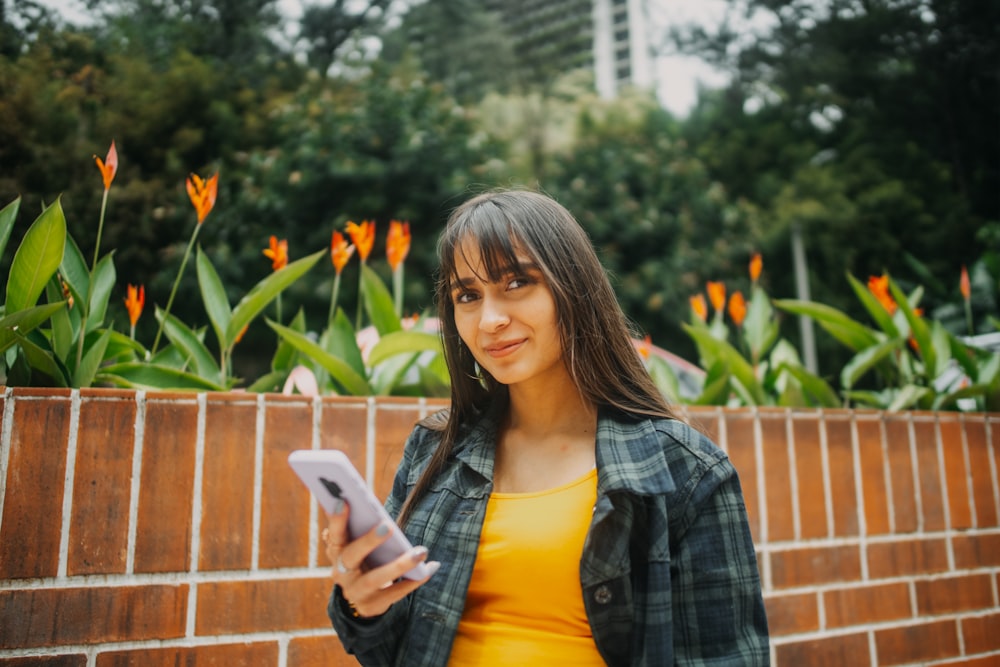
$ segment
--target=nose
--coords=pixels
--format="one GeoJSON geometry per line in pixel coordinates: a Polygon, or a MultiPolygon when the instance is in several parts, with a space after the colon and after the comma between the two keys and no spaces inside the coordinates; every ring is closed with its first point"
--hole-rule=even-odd
{"type": "Polygon", "coordinates": [[[479,327],[482,332],[491,333],[498,331],[509,323],[510,319],[508,314],[501,299],[487,296],[483,298],[479,327]]]}

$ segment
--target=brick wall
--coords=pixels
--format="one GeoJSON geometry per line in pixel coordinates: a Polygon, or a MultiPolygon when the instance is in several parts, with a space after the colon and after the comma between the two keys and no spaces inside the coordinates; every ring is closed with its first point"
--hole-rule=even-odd
{"type": "MultiPolygon", "coordinates": [[[[147,393],[101,390],[5,390],[0,403],[0,666],[237,665],[350,665],[326,619],[327,567],[317,545],[321,523],[317,508],[284,461],[289,451],[299,447],[344,448],[383,498],[412,422],[443,404],[415,399],[307,399],[272,395],[147,393]]],[[[684,414],[726,449],[740,472],[758,552],[772,632],[772,657],[779,666],[1000,665],[1000,417],[980,414],[698,409],[684,414]]]]}

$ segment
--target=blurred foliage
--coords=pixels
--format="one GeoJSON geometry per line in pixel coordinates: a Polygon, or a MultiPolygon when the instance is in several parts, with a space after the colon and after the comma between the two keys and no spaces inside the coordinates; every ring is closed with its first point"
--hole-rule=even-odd
{"type": "MultiPolygon", "coordinates": [[[[89,0],[93,23],[73,27],[30,0],[0,1],[0,203],[22,198],[10,237],[16,244],[42,209],[58,197],[71,235],[85,258],[94,252],[100,196],[89,157],[116,141],[122,161],[105,222],[102,246],[115,249],[116,284],[108,304],[109,318],[123,322],[125,284],[144,284],[151,303],[163,303],[181,262],[191,222],[183,184],[188,173],[220,173],[220,204],[198,238],[233,303],[271,272],[262,252],[272,234],[287,240],[292,260],[317,253],[346,221],[408,219],[414,232],[404,302],[416,313],[430,306],[436,235],[451,208],[477,190],[512,185],[536,186],[555,196],[581,219],[613,277],[628,315],[659,344],[693,360],[698,350],[683,328],[687,297],[709,278],[738,277],[752,250],[768,257],[767,293],[780,297],[796,296],[790,238],[793,227],[803,231],[812,297],[858,320],[866,313],[840,277],[890,274],[906,294],[923,284],[922,306],[954,334],[967,333],[956,283],[961,265],[970,268],[975,333],[994,331],[1000,273],[1000,137],[995,128],[1000,104],[1000,5],[969,0],[897,0],[890,2],[730,0],[731,14],[764,17],[751,41],[730,21],[714,30],[677,30],[673,43],[730,71],[731,86],[703,93],[688,118],[673,118],[645,91],[628,91],[614,101],[597,99],[587,71],[546,78],[507,42],[495,15],[466,0],[430,0],[392,22],[396,2],[308,3],[301,24],[282,20],[276,0],[89,0]]],[[[325,261],[283,292],[285,312],[324,315],[334,271],[325,261]]],[[[276,332],[256,321],[234,352],[245,377],[266,371],[276,332]]],[[[820,337],[820,374],[830,381],[849,360],[849,352],[827,337],[820,337]]],[[[171,312],[195,330],[210,324],[202,302],[180,298],[171,312]]],[[[782,337],[797,345],[795,318],[775,315],[782,337]]],[[[179,294],[197,294],[196,275],[185,272],[179,294]]],[[[370,268],[384,280],[390,275],[379,249],[370,268]]],[[[151,318],[140,321],[137,336],[151,338],[151,318]]],[[[353,313],[355,290],[345,290],[343,308],[353,313]]],[[[347,267],[345,285],[358,281],[357,266],[347,267]]]]}

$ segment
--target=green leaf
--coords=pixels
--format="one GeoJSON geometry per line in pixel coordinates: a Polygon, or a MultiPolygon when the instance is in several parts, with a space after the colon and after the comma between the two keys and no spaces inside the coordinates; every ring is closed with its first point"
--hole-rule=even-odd
{"type": "Polygon", "coordinates": [[[893,317],[865,285],[861,283],[852,275],[848,273],[847,278],[854,292],[866,310],[879,327],[888,337],[893,338],[900,336],[900,333],[893,321],[893,317]]]}
{"type": "Polygon", "coordinates": [[[891,412],[913,408],[919,401],[932,393],[929,388],[910,384],[903,387],[898,390],[890,403],[885,409],[891,412]]]}
{"type": "MultiPolygon", "coordinates": [[[[65,363],[68,359],[71,351],[75,351],[73,344],[76,340],[74,324],[68,307],[57,309],[51,316],[51,330],[50,341],[55,355],[65,363]]],[[[59,302],[63,298],[62,287],[58,278],[55,274],[46,285],[46,297],[49,303],[59,302]]]]}
{"type": "Polygon", "coordinates": [[[46,304],[14,312],[0,318],[0,352],[7,350],[23,336],[51,318],[53,314],[66,307],[66,301],[60,301],[55,303],[46,304]]]}
{"type": "Polygon", "coordinates": [[[33,223],[25,235],[13,259],[9,274],[5,305],[8,314],[34,306],[48,281],[58,268],[63,256],[66,237],[66,221],[58,199],[54,204],[45,209],[33,223]]]}
{"type": "MultiPolygon", "coordinates": [[[[25,336],[21,336],[18,343],[33,373],[39,372],[47,376],[56,387],[68,387],[68,377],[65,368],[53,355],[51,351],[43,348],[25,336]]],[[[34,377],[31,384],[36,385],[34,377]]]]}
{"type": "Polygon", "coordinates": [[[753,405],[766,405],[766,397],[761,384],[757,378],[751,364],[733,347],[728,342],[715,339],[710,332],[685,324],[681,325],[696,342],[700,348],[708,351],[711,358],[718,360],[725,364],[731,374],[742,386],[747,391],[753,405]]]}
{"type": "Polygon", "coordinates": [[[854,351],[858,351],[876,344],[880,340],[876,332],[852,319],[841,311],[826,305],[808,301],[794,300],[774,300],[774,305],[780,309],[791,313],[810,317],[839,341],[854,351]]]}
{"type": "Polygon", "coordinates": [[[848,390],[869,370],[882,360],[905,344],[905,340],[901,338],[894,338],[864,349],[855,355],[844,367],[841,372],[841,386],[848,390]]]}
{"type": "MultiPolygon", "coordinates": [[[[196,332],[191,329],[179,319],[170,314],[164,323],[163,332],[188,361],[189,371],[207,381],[215,383],[220,382],[221,372],[219,367],[212,355],[196,332]]],[[[164,314],[161,308],[156,308],[156,316],[158,321],[162,319],[164,314]]]]}
{"type": "Polygon", "coordinates": [[[390,357],[400,354],[428,351],[444,354],[439,335],[431,333],[411,330],[409,331],[399,331],[382,336],[369,353],[368,362],[370,366],[378,365],[390,357]]]}
{"type": "Polygon", "coordinates": [[[88,308],[87,333],[103,326],[111,293],[116,283],[116,271],[113,261],[113,252],[110,252],[99,260],[94,272],[91,298],[88,308]]]}
{"type": "Polygon", "coordinates": [[[77,244],[71,235],[67,235],[63,256],[59,268],[59,272],[69,288],[75,302],[81,309],[86,305],[90,281],[90,270],[77,244]]]}
{"type": "Polygon", "coordinates": [[[372,388],[364,377],[355,372],[345,361],[328,353],[324,349],[304,335],[269,319],[266,323],[283,338],[301,352],[318,363],[329,372],[332,378],[339,383],[351,395],[361,396],[373,394],[372,388]]]}
{"type": "Polygon", "coordinates": [[[252,393],[263,393],[280,392],[285,381],[289,373],[287,370],[277,370],[264,374],[247,387],[246,391],[252,393]]]}
{"type": "Polygon", "coordinates": [[[96,377],[99,382],[107,383],[126,388],[172,390],[225,391],[224,387],[193,374],[173,368],[150,363],[128,362],[106,366],[96,377]]]}
{"type": "Polygon", "coordinates": [[[366,264],[362,264],[361,291],[365,306],[374,327],[381,336],[402,330],[400,319],[396,314],[392,297],[388,289],[375,271],[366,264]]]}
{"type": "Polygon", "coordinates": [[[338,307],[332,324],[327,330],[323,345],[325,351],[347,363],[357,375],[364,376],[367,371],[362,355],[358,345],[355,331],[350,321],[342,309],[338,307]]]}
{"type": "MultiPolygon", "coordinates": [[[[271,362],[271,370],[279,373],[286,376],[296,364],[298,353],[290,344],[279,338],[277,346],[271,362]]],[[[293,330],[304,334],[306,331],[306,325],[304,311],[300,308],[288,326],[293,330]]]]}
{"type": "Polygon", "coordinates": [[[648,361],[648,369],[652,380],[659,390],[669,401],[676,402],[681,400],[680,384],[676,374],[671,366],[663,359],[659,357],[651,355],[648,361]]]}
{"type": "Polygon", "coordinates": [[[761,287],[755,286],[752,291],[746,318],[743,324],[743,335],[753,358],[760,359],[764,357],[776,340],[779,334],[779,326],[774,317],[773,309],[766,293],[761,287]]]}
{"type": "Polygon", "coordinates": [[[925,374],[931,379],[936,376],[937,364],[937,356],[930,330],[926,322],[914,312],[909,300],[895,282],[890,278],[889,285],[891,293],[896,300],[899,308],[904,314],[909,325],[911,334],[916,341],[919,355],[924,362],[925,374]]]}
{"type": "Polygon", "coordinates": [[[837,408],[842,407],[842,401],[835,391],[826,381],[799,365],[784,363],[779,366],[779,371],[784,371],[791,375],[799,382],[803,389],[820,407],[831,408],[837,408]]]}
{"type": "Polygon", "coordinates": [[[708,369],[707,373],[701,394],[694,400],[694,404],[699,405],[726,405],[731,392],[730,385],[730,375],[727,367],[722,362],[718,362],[708,369]]]}
{"type": "Polygon", "coordinates": [[[19,196],[0,211],[0,257],[3,256],[19,211],[19,207],[21,202],[21,197],[19,196]]]}
{"type": "Polygon", "coordinates": [[[279,293],[303,276],[306,272],[314,266],[319,259],[328,253],[325,249],[290,263],[282,269],[274,272],[256,284],[243,298],[232,311],[232,316],[226,329],[223,348],[227,349],[232,347],[243,328],[247,325],[276,298],[279,293]]]}
{"type": "Polygon", "coordinates": [[[97,371],[102,362],[111,337],[111,330],[105,330],[99,335],[98,339],[86,346],[86,351],[79,366],[75,371],[73,377],[73,387],[88,387],[92,385],[97,371]]]}
{"type": "Polygon", "coordinates": [[[220,347],[226,348],[226,334],[232,315],[232,310],[228,300],[224,286],[209,258],[205,255],[199,244],[196,255],[196,267],[199,285],[204,305],[210,321],[215,331],[220,347]]]}

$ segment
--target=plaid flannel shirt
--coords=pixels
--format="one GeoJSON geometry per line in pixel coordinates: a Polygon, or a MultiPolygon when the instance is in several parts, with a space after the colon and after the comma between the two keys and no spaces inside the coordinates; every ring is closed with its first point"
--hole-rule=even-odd
{"type": "MultiPolygon", "coordinates": [[[[579,568],[585,607],[596,645],[608,665],[649,666],[665,665],[760,666],[769,664],[769,640],[757,565],[738,476],[725,454],[707,438],[680,421],[636,419],[602,409],[596,439],[598,497],[579,568]]],[[[447,664],[472,572],[488,497],[491,491],[497,422],[486,416],[457,443],[449,463],[417,505],[405,532],[413,544],[424,544],[442,567],[427,583],[376,619],[354,620],[336,587],[327,610],[345,649],[367,667],[386,665],[442,667],[447,664]]],[[[386,507],[394,517],[439,442],[440,434],[418,425],[409,438],[386,507]]]]}

